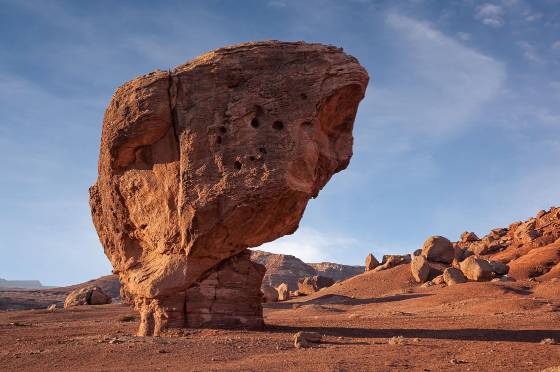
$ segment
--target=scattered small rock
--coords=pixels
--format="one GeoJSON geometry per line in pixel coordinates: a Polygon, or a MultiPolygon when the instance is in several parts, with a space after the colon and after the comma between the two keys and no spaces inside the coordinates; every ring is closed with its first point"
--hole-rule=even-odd
{"type": "Polygon", "coordinates": [[[387,342],[391,345],[404,345],[405,343],[405,338],[402,336],[394,336],[390,338],[389,338],[387,342]]]}
{"type": "Polygon", "coordinates": [[[52,304],[47,307],[47,311],[52,312],[56,311],[56,306],[57,308],[56,304],[52,304]]]}
{"type": "Polygon", "coordinates": [[[294,344],[296,348],[307,348],[315,346],[321,342],[322,337],[319,333],[313,332],[306,332],[300,331],[294,335],[294,344]]]}
{"type": "Polygon", "coordinates": [[[118,318],[119,322],[130,322],[135,320],[135,316],[133,315],[124,315],[118,318]]]}
{"type": "Polygon", "coordinates": [[[551,338],[546,338],[542,340],[541,340],[540,344],[552,345],[556,345],[557,343],[557,341],[555,339],[551,338]]]}

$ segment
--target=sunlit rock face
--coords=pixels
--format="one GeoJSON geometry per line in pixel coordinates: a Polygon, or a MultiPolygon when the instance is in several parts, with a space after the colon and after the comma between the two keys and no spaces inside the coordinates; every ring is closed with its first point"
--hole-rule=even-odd
{"type": "MultiPolygon", "coordinates": [[[[352,129],[358,105],[364,94],[369,76],[357,60],[335,47],[315,44],[266,41],[227,47],[207,53],[168,72],[157,71],[137,78],[117,89],[105,114],[101,142],[98,179],[90,189],[90,202],[94,223],[106,254],[141,314],[142,322],[140,334],[157,334],[166,327],[203,326],[224,323],[199,295],[202,287],[219,291],[223,302],[245,301],[247,308],[238,308],[240,325],[257,326],[262,324],[261,297],[253,292],[260,287],[264,271],[260,265],[251,262],[244,250],[295,232],[309,199],[315,196],[334,174],[346,168],[352,155],[352,129]],[[227,279],[219,279],[223,270],[224,278],[243,271],[247,277],[233,285],[227,279]],[[196,320],[189,320],[189,309],[196,309],[196,320]]],[[[234,313],[225,323],[236,323],[234,313]]]]}

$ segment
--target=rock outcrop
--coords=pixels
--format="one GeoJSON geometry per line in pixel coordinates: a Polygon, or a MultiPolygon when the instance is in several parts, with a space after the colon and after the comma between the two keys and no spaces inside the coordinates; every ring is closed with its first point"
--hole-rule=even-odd
{"type": "Polygon", "coordinates": [[[323,288],[329,287],[333,285],[334,281],[330,278],[319,276],[314,276],[312,277],[307,277],[303,279],[298,282],[298,292],[301,296],[301,294],[308,295],[316,292],[323,288]]]}
{"type": "Polygon", "coordinates": [[[112,302],[111,297],[104,292],[100,287],[95,286],[91,286],[78,289],[71,292],[67,297],[64,303],[64,308],[68,308],[76,306],[89,305],[99,305],[108,304],[112,302]]]}
{"type": "Polygon", "coordinates": [[[473,256],[468,257],[460,263],[460,269],[465,276],[470,280],[475,281],[486,281],[491,280],[493,276],[493,272],[492,267],[489,262],[483,259],[473,256]]]}
{"type": "Polygon", "coordinates": [[[278,300],[281,301],[285,301],[290,299],[290,292],[287,284],[285,283],[281,283],[276,289],[276,290],[278,294],[278,300]]]}
{"type": "Polygon", "coordinates": [[[263,286],[272,286],[277,288],[283,283],[287,284],[290,291],[295,291],[298,287],[298,281],[303,278],[318,275],[331,278],[335,281],[347,279],[356,275],[361,274],[364,270],[364,266],[352,266],[326,262],[314,264],[313,263],[307,264],[298,258],[291,255],[277,254],[256,250],[252,250],[251,260],[266,266],[266,272],[263,281],[263,286]]]}
{"type": "MultiPolygon", "coordinates": [[[[475,241],[461,241],[454,243],[455,247],[492,261],[498,261],[509,266],[509,274],[516,279],[537,278],[549,279],[553,277],[560,277],[560,269],[554,269],[560,265],[560,208],[553,207],[546,211],[539,211],[536,216],[525,221],[512,223],[506,228],[495,228],[479,240],[475,241]]],[[[502,266],[501,270],[494,267],[496,274],[500,275],[506,268],[502,266]]]]}
{"type": "Polygon", "coordinates": [[[263,286],[262,289],[264,302],[269,303],[273,302],[277,302],[279,299],[279,294],[276,288],[269,286],[263,286]]]}
{"type": "Polygon", "coordinates": [[[349,278],[360,274],[364,272],[364,266],[358,266],[346,265],[328,262],[322,262],[320,263],[309,263],[308,265],[312,267],[316,270],[316,275],[327,277],[337,281],[345,280],[349,278]]]}
{"type": "Polygon", "coordinates": [[[316,196],[333,174],[346,168],[352,154],[352,128],[358,105],[364,94],[368,79],[367,71],[354,59],[335,47],[314,44],[267,41],[222,48],[199,57],[168,72],[157,71],[128,82],[116,91],[105,114],[101,142],[98,179],[90,189],[90,204],[94,223],[106,254],[141,314],[140,335],[158,334],[167,327],[239,324],[258,326],[262,324],[260,278],[265,271],[239,255],[246,250],[295,231],[309,199],[316,196]],[[219,278],[237,274],[238,266],[251,273],[251,278],[232,288],[219,278]],[[221,295],[213,300],[206,295],[214,290],[221,295]],[[230,317],[228,310],[240,315],[230,317]]]}
{"type": "Polygon", "coordinates": [[[427,259],[424,256],[421,255],[412,257],[411,267],[411,271],[412,275],[417,283],[423,283],[427,281],[429,277],[430,271],[430,266],[427,259]]]}
{"type": "Polygon", "coordinates": [[[446,263],[452,263],[455,256],[455,251],[452,244],[448,239],[441,236],[432,236],[426,240],[422,248],[422,254],[430,261],[446,263]]]}
{"type": "Polygon", "coordinates": [[[411,255],[384,255],[381,264],[377,266],[374,269],[370,270],[374,272],[385,270],[402,264],[406,264],[411,262],[411,255]]]}
{"type": "Polygon", "coordinates": [[[370,271],[374,269],[380,265],[380,264],[376,258],[371,252],[367,257],[366,255],[365,266],[365,271],[370,271]]]}
{"type": "Polygon", "coordinates": [[[450,286],[452,285],[461,284],[467,282],[467,279],[461,270],[453,267],[449,267],[444,270],[443,275],[443,279],[446,285],[450,286]]]}

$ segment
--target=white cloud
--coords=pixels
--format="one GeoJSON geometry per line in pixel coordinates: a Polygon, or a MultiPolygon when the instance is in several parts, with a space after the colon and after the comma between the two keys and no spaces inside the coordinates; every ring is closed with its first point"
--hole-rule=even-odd
{"type": "Polygon", "coordinates": [[[469,33],[463,32],[459,32],[456,34],[459,39],[463,41],[469,41],[471,38],[471,34],[469,33]]]}
{"type": "Polygon", "coordinates": [[[478,19],[484,24],[493,27],[498,28],[504,25],[504,12],[501,6],[489,3],[487,3],[482,5],[477,8],[476,17],[478,19]]]}
{"type": "Polygon", "coordinates": [[[336,260],[337,252],[351,251],[359,247],[359,241],[352,238],[332,233],[324,233],[312,228],[302,227],[293,234],[259,246],[257,249],[274,253],[287,254],[295,256],[308,263],[327,261],[335,261],[340,263],[340,260],[336,260]]]}
{"type": "Polygon", "coordinates": [[[523,57],[530,62],[537,63],[543,62],[542,61],[542,60],[538,53],[537,48],[532,44],[526,41],[521,41],[517,43],[518,45],[521,49],[523,53],[523,57]]]}

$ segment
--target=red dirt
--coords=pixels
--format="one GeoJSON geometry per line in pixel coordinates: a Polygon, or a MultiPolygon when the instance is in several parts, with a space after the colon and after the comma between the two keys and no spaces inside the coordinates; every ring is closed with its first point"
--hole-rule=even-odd
{"type": "Polygon", "coordinates": [[[558,279],[540,283],[528,280],[511,283],[468,283],[442,288],[438,286],[422,288],[412,283],[408,264],[376,273],[368,272],[307,297],[300,297],[288,302],[265,304],[266,329],[262,331],[189,329],[159,337],[134,337],[139,321],[123,322],[118,318],[135,312],[124,305],[85,306],[69,310],[58,310],[52,313],[45,310],[31,310],[0,313],[0,370],[103,370],[190,370],[197,371],[220,370],[316,370],[327,371],[448,370],[481,371],[510,370],[537,371],[560,364],[560,345],[540,344],[546,338],[560,339],[560,300],[558,279]],[[310,330],[324,334],[324,342],[312,349],[295,349],[291,338],[298,330],[310,330]],[[403,336],[390,343],[389,338],[403,336]]]}

